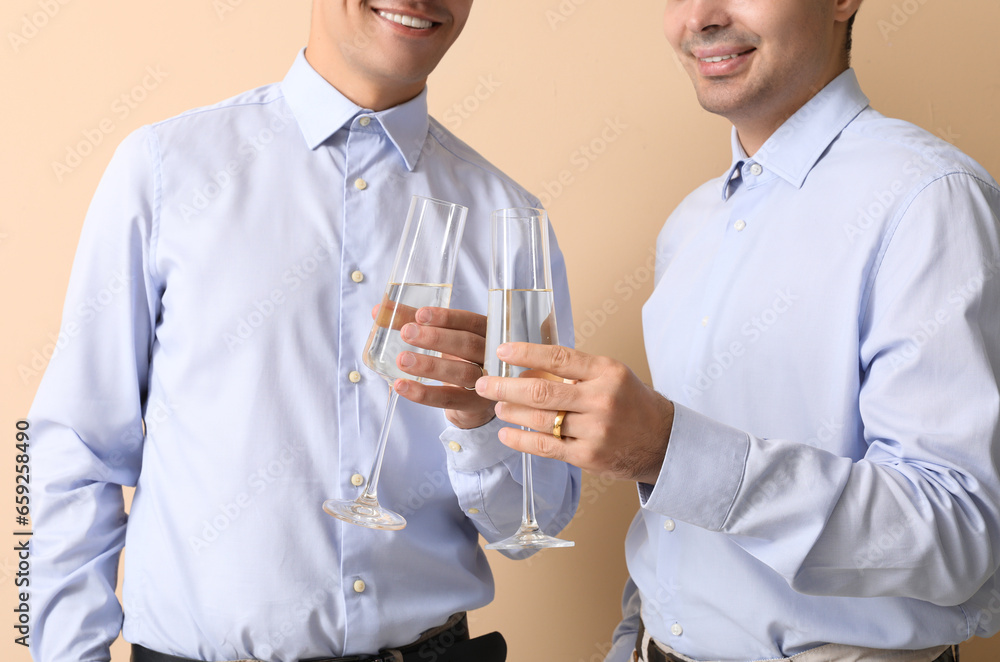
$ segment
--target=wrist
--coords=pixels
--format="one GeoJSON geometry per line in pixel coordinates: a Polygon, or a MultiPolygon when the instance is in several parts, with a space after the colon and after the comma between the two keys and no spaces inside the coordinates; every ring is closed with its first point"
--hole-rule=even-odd
{"type": "Polygon", "coordinates": [[[635,479],[640,483],[655,485],[662,470],[663,464],[673,425],[674,413],[674,406],[672,402],[653,390],[654,400],[654,413],[650,420],[652,424],[650,432],[650,437],[648,445],[647,462],[643,464],[635,479]]]}
{"type": "Polygon", "coordinates": [[[486,410],[474,412],[466,410],[446,410],[445,415],[450,424],[457,428],[465,430],[475,429],[487,424],[495,418],[495,413],[491,402],[491,406],[486,410]]]}

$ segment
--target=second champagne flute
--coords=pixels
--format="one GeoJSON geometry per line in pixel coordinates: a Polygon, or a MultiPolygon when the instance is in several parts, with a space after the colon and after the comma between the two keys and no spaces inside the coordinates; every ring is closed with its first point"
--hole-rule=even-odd
{"type": "MultiPolygon", "coordinates": [[[[524,369],[499,360],[496,354],[497,347],[504,342],[528,342],[542,344],[559,344],[552,288],[548,244],[548,222],[545,210],[529,208],[495,210],[491,219],[492,245],[486,351],[484,368],[487,375],[506,377],[532,376],[524,369]]],[[[542,531],[535,517],[531,456],[522,453],[523,492],[522,522],[517,532],[507,539],[486,545],[486,549],[535,549],[573,546],[574,542],[553,537],[542,531]]]]}
{"type": "Polygon", "coordinates": [[[364,351],[363,360],[366,365],[388,381],[390,392],[376,449],[376,455],[363,493],[356,499],[330,499],[324,502],[323,509],[332,516],[350,523],[374,529],[399,530],[407,524],[402,516],[379,505],[377,497],[377,488],[389,431],[398,396],[392,386],[396,378],[414,379],[396,366],[396,357],[402,350],[425,354],[431,352],[411,346],[402,340],[399,329],[407,323],[414,321],[416,310],[425,306],[449,307],[459,247],[468,210],[461,205],[418,196],[413,196],[387,287],[364,351]]]}

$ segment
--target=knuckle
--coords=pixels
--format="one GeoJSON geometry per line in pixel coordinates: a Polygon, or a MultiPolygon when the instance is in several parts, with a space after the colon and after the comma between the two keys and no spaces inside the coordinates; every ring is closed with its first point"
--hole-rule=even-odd
{"type": "Polygon", "coordinates": [[[612,412],[615,408],[616,399],[614,394],[609,392],[604,392],[594,395],[594,407],[597,411],[606,412],[612,412]]]}
{"type": "Polygon", "coordinates": [[[547,402],[550,394],[548,384],[545,380],[532,380],[528,394],[529,399],[532,404],[541,405],[547,402]]]}
{"type": "Polygon", "coordinates": [[[546,435],[538,435],[535,443],[537,454],[544,457],[554,457],[556,453],[556,447],[555,440],[546,435]]]}
{"type": "Polygon", "coordinates": [[[612,430],[611,424],[606,419],[599,419],[593,423],[593,433],[596,438],[601,439],[607,439],[611,436],[612,430]]]}
{"type": "Polygon", "coordinates": [[[570,364],[571,358],[570,350],[562,346],[554,346],[552,351],[551,362],[555,368],[564,368],[570,364]]]}

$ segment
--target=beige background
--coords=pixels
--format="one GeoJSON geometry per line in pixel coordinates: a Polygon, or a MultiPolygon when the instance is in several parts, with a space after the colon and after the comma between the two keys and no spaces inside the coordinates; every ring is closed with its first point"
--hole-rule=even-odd
{"type": "MultiPolygon", "coordinates": [[[[479,0],[464,35],[431,80],[431,111],[456,133],[546,201],[567,257],[580,347],[619,357],[648,379],[638,313],[651,288],[646,267],[655,235],[669,212],[691,188],[724,170],[729,160],[728,123],[701,111],[661,32],[662,0],[479,0]],[[594,158],[580,161],[579,147],[591,145],[594,158]],[[598,313],[608,300],[618,311],[608,316],[598,313]],[[609,121],[621,130],[602,134],[609,121]]],[[[69,271],[86,206],[114,147],[134,128],[281,78],[306,38],[310,3],[267,0],[174,0],[167,2],[52,0],[6,0],[0,10],[0,89],[4,90],[0,231],[2,337],[0,421],[0,485],[0,530],[13,531],[14,423],[26,414],[59,321],[69,271]],[[52,166],[101,122],[108,133],[72,171],[57,175],[52,166]],[[149,67],[160,70],[161,80],[139,89],[149,67]]],[[[1000,23],[1000,5],[994,0],[867,0],[856,24],[855,67],[876,109],[910,120],[957,144],[997,175],[1000,171],[1000,79],[995,32],[1000,23]]],[[[575,549],[550,551],[518,564],[493,556],[498,588],[496,602],[472,616],[476,632],[502,629],[510,644],[511,660],[595,661],[602,659],[619,616],[619,592],[625,577],[622,539],[637,505],[633,486],[587,476],[579,514],[565,534],[578,543],[575,549]]],[[[10,543],[1,546],[0,660],[28,661],[27,650],[13,643],[14,537],[3,534],[10,543]]],[[[1000,640],[972,642],[962,650],[965,662],[985,662],[1000,659],[1000,640]]],[[[127,647],[120,639],[112,651],[115,662],[127,661],[127,647]]]]}

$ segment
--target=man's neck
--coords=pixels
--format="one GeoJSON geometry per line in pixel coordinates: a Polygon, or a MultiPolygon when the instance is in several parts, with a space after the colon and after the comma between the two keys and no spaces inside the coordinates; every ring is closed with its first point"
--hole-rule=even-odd
{"type": "Polygon", "coordinates": [[[831,82],[848,69],[846,64],[831,71],[803,92],[799,98],[781,108],[772,110],[768,112],[757,112],[752,115],[729,117],[737,131],[737,135],[741,145],[748,156],[753,156],[774,133],[789,119],[831,82]]]}
{"type": "Polygon", "coordinates": [[[337,67],[334,59],[322,57],[321,53],[317,55],[315,46],[309,46],[305,52],[306,60],[322,77],[353,103],[362,108],[378,111],[384,110],[404,103],[418,96],[426,85],[426,79],[406,85],[397,83],[382,85],[350,74],[337,67]]]}

